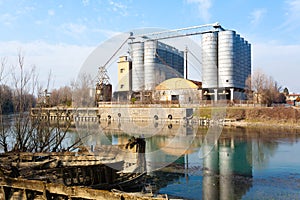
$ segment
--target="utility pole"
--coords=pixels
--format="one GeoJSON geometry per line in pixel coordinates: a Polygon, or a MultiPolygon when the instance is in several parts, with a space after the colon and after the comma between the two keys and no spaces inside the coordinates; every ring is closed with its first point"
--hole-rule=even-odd
{"type": "Polygon", "coordinates": [[[185,52],[185,77],[183,78],[188,79],[188,48],[186,45],[185,49],[184,54],[185,52]]]}

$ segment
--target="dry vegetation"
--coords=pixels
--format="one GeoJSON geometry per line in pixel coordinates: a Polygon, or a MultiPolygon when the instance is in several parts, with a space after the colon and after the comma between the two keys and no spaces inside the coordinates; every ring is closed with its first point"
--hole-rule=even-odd
{"type": "MultiPolygon", "coordinates": [[[[297,127],[295,126],[300,126],[300,109],[289,107],[290,108],[282,107],[247,107],[243,108],[239,107],[227,107],[226,110],[226,118],[231,119],[235,119],[241,122],[247,122],[247,125],[283,125],[292,126],[297,127]]],[[[211,118],[211,115],[213,108],[200,108],[197,115],[200,117],[211,118]]]]}
{"type": "Polygon", "coordinates": [[[299,109],[280,107],[274,107],[270,108],[240,108],[234,109],[236,108],[231,108],[227,109],[227,116],[228,118],[232,118],[240,120],[253,121],[262,121],[260,122],[274,121],[280,123],[299,123],[300,121],[300,111],[299,109]]]}

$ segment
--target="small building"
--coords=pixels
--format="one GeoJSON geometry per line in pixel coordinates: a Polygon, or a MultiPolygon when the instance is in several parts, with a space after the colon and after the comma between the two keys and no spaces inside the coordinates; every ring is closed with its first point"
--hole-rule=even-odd
{"type": "Polygon", "coordinates": [[[132,62],[129,58],[128,56],[121,56],[120,58],[119,56],[118,67],[118,83],[116,92],[114,92],[114,99],[118,100],[119,101],[126,101],[130,100],[132,88],[132,62]]]}
{"type": "Polygon", "coordinates": [[[117,91],[123,92],[126,91],[131,91],[132,85],[132,79],[131,81],[132,73],[132,64],[131,60],[129,60],[128,56],[121,56],[120,58],[119,56],[118,67],[118,86],[117,91]]]}
{"type": "Polygon", "coordinates": [[[287,94],[286,97],[286,102],[291,105],[300,106],[300,94],[287,94]]]}
{"type": "Polygon", "coordinates": [[[153,98],[161,102],[166,102],[184,104],[196,104],[200,102],[202,98],[202,95],[200,90],[201,86],[201,82],[196,82],[194,83],[193,81],[181,78],[173,78],[164,81],[155,87],[154,97],[153,98]]]}

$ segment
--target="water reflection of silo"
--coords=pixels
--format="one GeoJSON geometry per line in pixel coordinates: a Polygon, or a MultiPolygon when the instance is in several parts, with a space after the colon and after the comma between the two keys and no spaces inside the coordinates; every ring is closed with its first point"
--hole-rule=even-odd
{"type": "Polygon", "coordinates": [[[246,177],[252,177],[252,156],[251,158],[252,151],[252,147],[250,143],[245,141],[241,142],[236,142],[232,137],[231,140],[223,140],[220,144],[219,151],[220,151],[219,155],[220,165],[220,193],[221,199],[232,199],[236,196],[242,196],[247,190],[250,184],[244,184],[244,187],[240,187],[237,191],[235,186],[239,183],[231,180],[237,176],[246,177]]]}
{"type": "Polygon", "coordinates": [[[234,195],[232,177],[233,173],[234,154],[234,150],[230,147],[230,143],[226,144],[227,141],[223,140],[224,143],[219,145],[219,162],[220,172],[219,170],[220,177],[220,181],[219,185],[220,189],[220,199],[234,199],[234,195]]]}
{"type": "MultiPolygon", "coordinates": [[[[235,199],[238,197],[242,197],[251,186],[251,179],[248,178],[252,176],[252,145],[250,141],[245,142],[235,141],[233,137],[232,139],[223,139],[219,140],[218,147],[211,150],[209,154],[204,158],[203,163],[204,170],[203,177],[203,199],[235,199]]],[[[206,155],[211,148],[208,144],[206,147],[204,142],[203,150],[206,155]]]]}
{"type": "MultiPolygon", "coordinates": [[[[203,155],[208,155],[203,158],[203,164],[204,168],[203,175],[203,199],[208,199],[206,200],[215,199],[219,199],[219,194],[217,190],[215,189],[218,187],[219,183],[218,177],[214,175],[219,173],[219,158],[218,147],[217,143],[212,149],[212,146],[207,144],[207,141],[204,141],[203,146],[203,155]]],[[[211,143],[214,144],[214,143],[215,142],[211,143]]]]}

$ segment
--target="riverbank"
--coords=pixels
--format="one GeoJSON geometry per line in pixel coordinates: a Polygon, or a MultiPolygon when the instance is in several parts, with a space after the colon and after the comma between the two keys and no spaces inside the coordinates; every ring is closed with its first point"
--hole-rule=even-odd
{"type": "MultiPolygon", "coordinates": [[[[228,107],[224,108],[226,123],[225,121],[225,125],[247,127],[254,127],[261,126],[274,127],[278,127],[295,128],[300,129],[300,109],[291,107],[288,108],[284,107],[228,107]]],[[[207,107],[205,108],[198,108],[197,113],[199,117],[210,118],[212,117],[213,109],[217,108],[211,108],[207,107]]]]}
{"type": "Polygon", "coordinates": [[[163,108],[155,105],[144,107],[122,107],[115,105],[110,107],[78,108],[55,108],[31,109],[31,117],[39,118],[56,122],[57,120],[61,121],[84,122],[96,122],[107,121],[130,122],[146,122],[153,121],[156,123],[180,124],[185,123],[187,119],[191,119],[200,125],[209,125],[212,119],[220,120],[224,125],[248,127],[255,126],[260,126],[279,127],[281,126],[300,129],[300,108],[294,107],[242,107],[234,106],[220,107],[208,106],[202,107],[198,105],[192,105],[185,107],[167,107],[163,108]]]}

